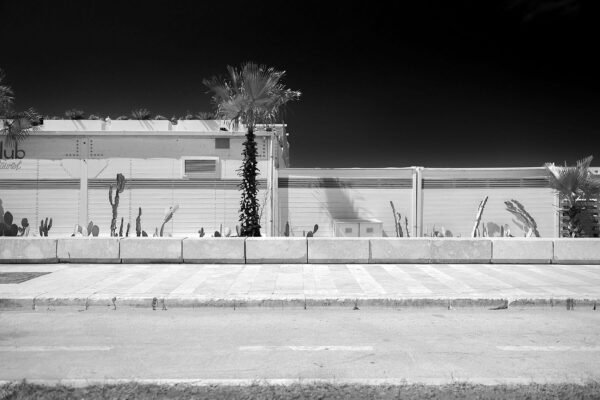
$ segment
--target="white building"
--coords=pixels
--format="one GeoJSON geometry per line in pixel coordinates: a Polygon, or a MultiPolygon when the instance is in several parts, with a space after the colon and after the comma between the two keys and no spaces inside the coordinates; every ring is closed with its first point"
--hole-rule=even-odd
{"type": "MultiPolygon", "coordinates": [[[[193,236],[202,228],[208,233],[229,228],[234,232],[238,223],[240,192],[237,170],[240,166],[244,129],[224,131],[221,121],[150,121],[48,120],[15,148],[4,141],[0,146],[0,196],[5,210],[12,211],[16,223],[27,217],[35,232],[42,218],[53,217],[52,236],[70,235],[76,223],[85,227],[90,220],[99,226],[101,235],[108,235],[112,213],[108,198],[109,186],[121,172],[127,180],[126,189],[120,197],[119,216],[132,226],[130,235],[135,235],[135,224],[138,208],[142,208],[142,228],[150,235],[161,225],[165,209],[175,204],[181,206],[165,231],[174,236],[193,236]]],[[[544,168],[505,168],[445,169],[417,167],[368,169],[360,168],[334,169],[290,168],[285,126],[278,125],[271,131],[257,130],[262,233],[268,236],[283,236],[288,224],[290,236],[301,236],[319,224],[318,236],[397,236],[390,200],[401,215],[404,235],[419,236],[442,230],[455,236],[470,236],[479,203],[485,196],[489,197],[482,219],[490,236],[499,234],[499,227],[509,228],[514,237],[525,235],[518,220],[505,209],[504,201],[517,199],[535,219],[542,237],[560,237],[557,196],[548,186],[544,168]]]]}

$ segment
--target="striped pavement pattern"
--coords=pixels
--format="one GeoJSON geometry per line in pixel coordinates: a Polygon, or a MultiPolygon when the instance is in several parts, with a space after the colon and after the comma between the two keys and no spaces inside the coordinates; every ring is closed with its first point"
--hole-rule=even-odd
{"type": "Polygon", "coordinates": [[[555,298],[600,299],[600,265],[557,265],[417,264],[392,265],[388,264],[366,264],[240,265],[147,264],[143,265],[22,265],[0,265],[0,272],[47,271],[51,273],[17,284],[0,284],[0,299],[39,296],[61,298],[85,298],[91,296],[149,297],[223,299],[318,298],[365,298],[398,299],[425,298],[504,298],[508,299],[555,298]]]}

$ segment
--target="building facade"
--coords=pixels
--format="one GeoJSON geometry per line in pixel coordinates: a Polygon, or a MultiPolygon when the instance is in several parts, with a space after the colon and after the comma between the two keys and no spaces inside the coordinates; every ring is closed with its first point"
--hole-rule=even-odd
{"type": "MultiPolygon", "coordinates": [[[[243,126],[235,130],[220,121],[155,121],[47,120],[16,147],[0,138],[0,196],[4,209],[12,212],[16,224],[26,217],[36,233],[41,219],[53,218],[52,236],[69,236],[77,225],[86,226],[90,220],[99,226],[101,236],[109,235],[112,212],[108,197],[109,188],[119,172],[127,178],[126,189],[120,196],[118,214],[124,225],[131,224],[131,234],[135,234],[135,221],[141,206],[142,229],[151,236],[161,225],[167,208],[176,204],[180,208],[164,229],[171,236],[197,236],[201,227],[207,232],[234,230],[238,222],[240,196],[238,175],[245,132],[243,126]]],[[[257,134],[262,234],[268,236],[302,236],[319,226],[315,236],[398,236],[398,223],[404,236],[429,236],[440,232],[445,236],[470,236],[479,204],[484,197],[488,197],[480,228],[490,236],[497,236],[508,230],[514,236],[524,236],[527,232],[519,219],[506,210],[505,201],[518,200],[535,220],[542,237],[560,237],[559,204],[557,196],[549,187],[544,168],[486,168],[452,169],[418,167],[396,168],[289,168],[289,149],[285,126],[279,125],[266,129],[258,129],[257,134]]]]}

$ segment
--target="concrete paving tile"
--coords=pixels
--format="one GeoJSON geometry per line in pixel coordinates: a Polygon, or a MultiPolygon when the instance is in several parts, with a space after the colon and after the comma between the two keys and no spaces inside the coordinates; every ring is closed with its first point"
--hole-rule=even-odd
{"type": "Polygon", "coordinates": [[[256,278],[261,271],[262,265],[254,265],[246,264],[243,268],[228,291],[228,295],[239,294],[248,294],[256,278]]]}
{"type": "Polygon", "coordinates": [[[419,281],[413,277],[414,276],[407,271],[414,269],[414,265],[408,268],[404,268],[399,265],[384,264],[380,266],[394,278],[399,285],[402,292],[407,292],[411,294],[428,295],[433,293],[433,291],[425,286],[419,281]]]}
{"type": "Polygon", "coordinates": [[[348,264],[347,267],[350,272],[354,278],[361,288],[365,295],[385,295],[386,291],[373,277],[370,273],[370,268],[359,264],[348,264]]]}

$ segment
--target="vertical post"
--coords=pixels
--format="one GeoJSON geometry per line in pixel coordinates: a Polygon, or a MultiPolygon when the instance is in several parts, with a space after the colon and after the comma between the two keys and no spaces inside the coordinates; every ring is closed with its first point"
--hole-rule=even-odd
{"type": "Polygon", "coordinates": [[[417,237],[417,230],[418,208],[417,204],[418,204],[417,192],[418,180],[418,167],[412,167],[412,180],[411,203],[411,228],[410,237],[417,237]]]}
{"type": "Polygon", "coordinates": [[[80,205],[79,209],[78,224],[83,227],[86,227],[88,223],[88,165],[86,159],[80,159],[80,188],[79,199],[80,205]]]}
{"type": "Polygon", "coordinates": [[[271,232],[271,236],[280,236],[279,221],[278,196],[278,171],[279,149],[279,145],[275,138],[273,133],[270,138],[271,157],[271,161],[270,161],[272,173],[271,175],[272,179],[271,212],[272,217],[271,219],[272,225],[271,232]]]}
{"type": "Polygon", "coordinates": [[[422,225],[423,225],[423,189],[422,167],[413,167],[412,186],[412,208],[411,217],[412,221],[411,228],[411,237],[421,237],[423,233],[422,225]]]}

